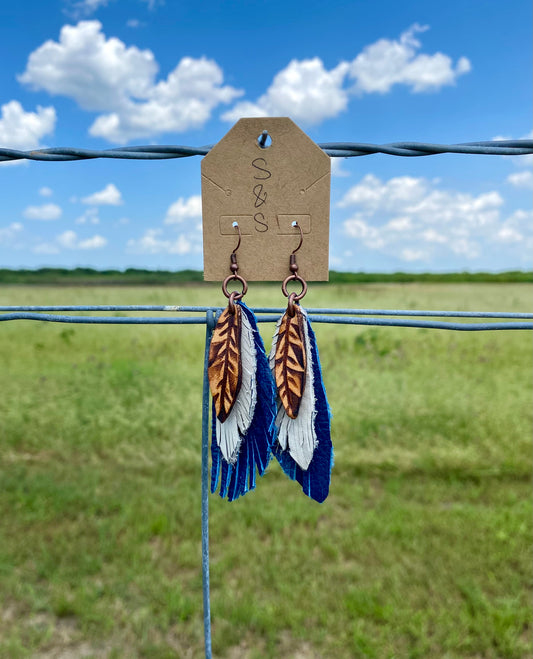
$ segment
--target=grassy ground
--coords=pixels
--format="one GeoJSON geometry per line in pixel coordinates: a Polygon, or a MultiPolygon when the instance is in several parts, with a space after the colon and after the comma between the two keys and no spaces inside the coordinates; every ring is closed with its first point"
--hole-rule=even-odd
{"type": "MultiPolygon", "coordinates": [[[[231,505],[216,496],[210,498],[213,640],[216,657],[526,658],[531,652],[531,440],[532,345],[530,332],[460,333],[429,330],[315,326],[333,418],[333,435],[336,457],[330,498],[322,505],[314,504],[273,464],[254,492],[231,505]]],[[[77,326],[18,321],[0,324],[0,367],[3,374],[0,401],[0,656],[53,658],[102,657],[201,657],[203,648],[200,555],[200,415],[203,327],[77,326]]],[[[514,284],[311,286],[306,306],[530,311],[531,286],[514,284]]],[[[154,288],[2,288],[0,304],[223,304],[218,287],[154,288]]],[[[254,284],[248,296],[249,304],[282,306],[279,289],[254,284]]],[[[273,328],[261,326],[268,349],[273,328]]]]}

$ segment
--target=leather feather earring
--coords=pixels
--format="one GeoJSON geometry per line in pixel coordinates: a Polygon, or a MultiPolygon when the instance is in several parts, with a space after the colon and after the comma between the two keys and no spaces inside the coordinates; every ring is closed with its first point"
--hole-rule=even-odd
{"type": "Polygon", "coordinates": [[[303,231],[296,221],[291,225],[300,231],[300,242],[290,256],[290,275],[283,281],[282,290],[288,301],[287,310],[277,323],[269,359],[277,390],[277,414],[276,419],[277,439],[273,451],[283,470],[290,478],[299,482],[305,494],[319,502],[323,502],[328,495],[333,461],[333,450],[330,433],[330,411],[323,382],[315,335],[305,310],[298,303],[307,293],[307,283],[297,273],[296,253],[303,243],[303,231]],[[298,281],[302,287],[300,294],[286,292],[289,281],[298,281]]]}
{"type": "Polygon", "coordinates": [[[211,491],[215,492],[220,482],[220,496],[232,501],[255,487],[256,483],[256,468],[260,476],[264,474],[270,459],[274,435],[275,403],[275,389],[264,347],[254,315],[242,300],[247,291],[247,283],[239,274],[236,254],[242,238],[238,223],[234,222],[232,226],[238,230],[239,236],[237,245],[231,254],[231,273],[223,282],[222,289],[228,300],[228,307],[222,312],[214,329],[210,345],[208,361],[208,376],[213,399],[211,452],[212,458],[211,491]],[[242,291],[229,293],[227,287],[231,280],[242,283],[242,291]]]}

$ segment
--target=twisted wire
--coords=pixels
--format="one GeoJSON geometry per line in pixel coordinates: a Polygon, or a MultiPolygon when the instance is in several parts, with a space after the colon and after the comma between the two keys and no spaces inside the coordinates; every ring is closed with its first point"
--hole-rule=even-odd
{"type": "MultiPolygon", "coordinates": [[[[533,140],[529,139],[519,140],[499,140],[450,144],[438,144],[414,142],[399,142],[379,145],[375,144],[348,142],[321,143],[317,145],[330,157],[356,157],[374,154],[383,154],[407,157],[418,157],[448,153],[509,156],[533,154],[533,140]]],[[[174,145],[141,145],[99,150],[71,147],[58,147],[25,151],[0,147],[0,161],[32,160],[37,161],[69,161],[102,158],[145,160],[171,159],[206,155],[214,145],[208,145],[199,147],[174,145]]]]}

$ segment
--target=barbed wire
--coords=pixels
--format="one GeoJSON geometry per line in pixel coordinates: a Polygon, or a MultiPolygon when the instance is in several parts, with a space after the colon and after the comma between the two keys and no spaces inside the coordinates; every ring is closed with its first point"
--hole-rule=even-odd
{"type": "MultiPolygon", "coordinates": [[[[529,139],[519,140],[498,140],[452,144],[438,144],[415,142],[398,142],[380,145],[376,144],[349,142],[339,142],[321,143],[317,145],[330,157],[356,157],[375,154],[383,154],[407,157],[418,157],[448,153],[511,156],[533,154],[533,140],[529,139]]],[[[46,161],[69,161],[102,158],[145,160],[153,160],[172,159],[206,155],[215,145],[208,145],[199,147],[174,145],[145,145],[99,150],[71,147],[58,147],[25,151],[7,148],[0,148],[0,162],[23,160],[46,161]]]]}

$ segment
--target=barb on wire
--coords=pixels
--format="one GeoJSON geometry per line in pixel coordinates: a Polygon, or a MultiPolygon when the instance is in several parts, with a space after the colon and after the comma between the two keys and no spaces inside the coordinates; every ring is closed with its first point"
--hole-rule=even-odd
{"type": "MultiPolygon", "coordinates": [[[[408,157],[417,157],[448,153],[494,155],[524,155],[533,153],[533,139],[509,140],[487,141],[452,144],[437,144],[413,142],[399,142],[381,145],[362,143],[342,142],[322,143],[318,145],[329,157],[355,157],[374,154],[383,154],[408,157]]],[[[59,147],[27,151],[5,148],[0,148],[0,161],[32,160],[41,161],[68,161],[101,158],[110,158],[144,160],[174,159],[207,154],[213,145],[196,147],[173,145],[147,145],[123,147],[103,150],[97,150],[69,147],[59,147]]]]}

